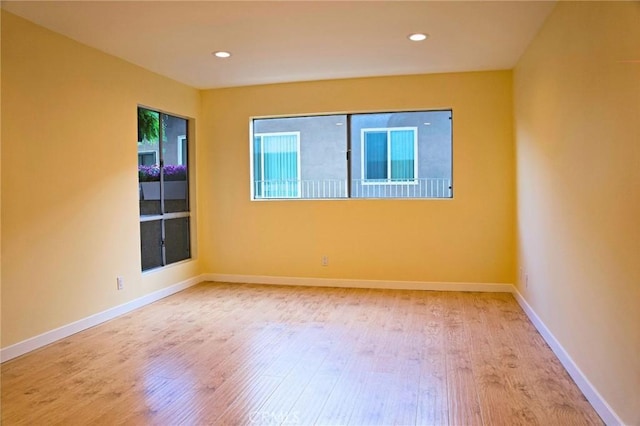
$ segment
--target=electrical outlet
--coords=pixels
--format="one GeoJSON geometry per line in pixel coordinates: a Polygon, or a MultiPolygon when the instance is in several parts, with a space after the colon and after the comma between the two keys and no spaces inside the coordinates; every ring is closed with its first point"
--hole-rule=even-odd
{"type": "Polygon", "coordinates": [[[124,288],[124,281],[123,277],[119,276],[117,278],[117,289],[119,290],[123,290],[124,288]]]}
{"type": "Polygon", "coordinates": [[[525,272],[524,278],[525,284],[525,288],[529,288],[529,275],[526,273],[525,272]]]}
{"type": "Polygon", "coordinates": [[[321,259],[321,265],[324,266],[328,266],[329,262],[329,260],[328,256],[324,255],[321,259]]]}

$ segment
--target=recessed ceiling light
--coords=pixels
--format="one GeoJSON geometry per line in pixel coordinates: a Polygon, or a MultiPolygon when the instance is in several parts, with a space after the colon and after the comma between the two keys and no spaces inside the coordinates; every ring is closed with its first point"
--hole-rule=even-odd
{"type": "Polygon", "coordinates": [[[341,126],[345,123],[339,122],[335,123],[337,126],[341,126]]]}
{"type": "Polygon", "coordinates": [[[413,33],[415,34],[411,34],[407,37],[412,41],[422,41],[427,39],[428,37],[428,35],[423,33],[413,33]]]}
{"type": "Polygon", "coordinates": [[[213,55],[219,58],[227,58],[231,56],[231,53],[226,51],[217,51],[213,52],[213,55]]]}

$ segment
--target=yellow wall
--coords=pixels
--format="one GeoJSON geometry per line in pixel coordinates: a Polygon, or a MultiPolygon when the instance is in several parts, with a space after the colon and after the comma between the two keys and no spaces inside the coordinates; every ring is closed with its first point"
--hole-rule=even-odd
{"type": "Polygon", "coordinates": [[[519,265],[530,276],[528,289],[521,281],[519,290],[591,382],[626,424],[640,425],[640,62],[640,2],[560,2],[518,65],[515,71],[515,120],[517,152],[518,226],[519,265]]]}
{"type": "MultiPolygon", "coordinates": [[[[2,243],[1,245],[2,237],[1,233],[2,221],[2,217],[1,212],[0,214],[0,346],[1,348],[2,336],[2,314],[1,316],[2,296],[2,243]]],[[[2,178],[2,136],[0,131],[0,211],[2,211],[2,178]]],[[[2,90],[1,89],[2,84],[1,81],[1,76],[2,74],[1,69],[2,58],[0,53],[0,128],[1,130],[2,123],[1,116],[2,118],[1,109],[2,101],[1,94],[2,90]]],[[[2,44],[1,40],[2,28],[2,20],[0,16],[0,51],[2,44]]],[[[0,411],[1,413],[1,406],[0,411]]]]}
{"type": "Polygon", "coordinates": [[[347,279],[456,282],[511,283],[515,280],[515,217],[512,118],[512,80],[510,71],[339,80],[210,90],[202,93],[203,136],[206,146],[199,154],[201,181],[207,189],[198,198],[207,218],[201,222],[204,271],[226,274],[340,278],[347,279]],[[416,200],[250,201],[249,140],[249,117],[258,116],[363,111],[432,109],[453,108],[454,200],[416,200]],[[321,267],[321,255],[329,256],[329,267],[321,267]]]}
{"type": "Polygon", "coordinates": [[[137,105],[141,104],[197,119],[200,112],[200,95],[198,91],[85,46],[2,11],[2,149],[2,348],[88,316],[199,274],[196,261],[180,264],[163,271],[142,275],[140,269],[137,174],[137,105]],[[116,291],[116,275],[123,275],[126,290],[116,291]]]}

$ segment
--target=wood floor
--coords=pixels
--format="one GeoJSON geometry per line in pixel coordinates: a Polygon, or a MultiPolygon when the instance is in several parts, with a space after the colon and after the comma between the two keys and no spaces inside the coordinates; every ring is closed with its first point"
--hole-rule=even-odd
{"type": "Polygon", "coordinates": [[[602,422],[510,294],[313,288],[204,283],[104,324],[72,336],[40,350],[2,364],[2,425],[67,425],[175,425],[179,424],[306,425],[590,425],[602,422]]]}

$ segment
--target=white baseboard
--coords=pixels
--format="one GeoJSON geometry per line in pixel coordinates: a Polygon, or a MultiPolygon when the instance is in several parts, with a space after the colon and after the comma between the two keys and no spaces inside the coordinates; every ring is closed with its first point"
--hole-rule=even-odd
{"type": "Polygon", "coordinates": [[[263,284],[280,285],[326,287],[353,288],[389,289],[402,290],[460,291],[489,292],[513,292],[513,284],[488,283],[431,282],[407,281],[365,280],[327,278],[311,278],[268,276],[225,274],[205,274],[200,277],[207,281],[235,283],[263,284]]]}
{"type": "Polygon", "coordinates": [[[532,308],[514,286],[513,289],[513,294],[516,300],[562,364],[577,385],[602,419],[609,426],[620,426],[624,424],[609,405],[599,393],[565,350],[560,343],[546,326],[532,308]]]}
{"type": "Polygon", "coordinates": [[[36,336],[9,346],[0,350],[0,362],[4,362],[22,355],[84,330],[102,323],[176,293],[201,282],[205,280],[202,276],[198,276],[170,286],[109,309],[36,336]]]}

